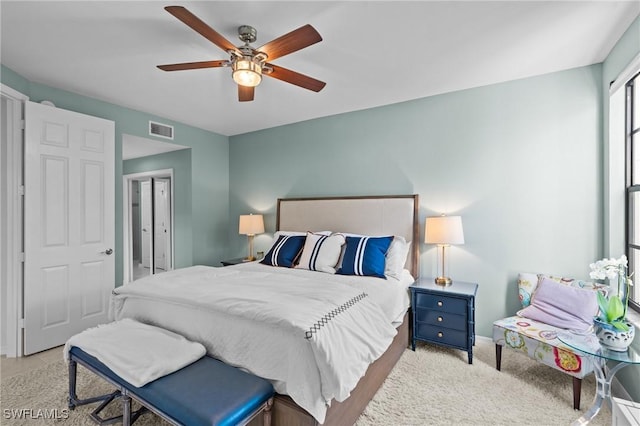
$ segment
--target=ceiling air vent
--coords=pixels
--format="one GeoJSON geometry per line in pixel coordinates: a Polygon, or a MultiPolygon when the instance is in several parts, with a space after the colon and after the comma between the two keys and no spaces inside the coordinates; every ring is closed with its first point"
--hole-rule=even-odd
{"type": "Polygon", "coordinates": [[[174,139],[174,130],[173,126],[168,125],[155,122],[149,120],[149,133],[150,135],[172,140],[174,139]]]}

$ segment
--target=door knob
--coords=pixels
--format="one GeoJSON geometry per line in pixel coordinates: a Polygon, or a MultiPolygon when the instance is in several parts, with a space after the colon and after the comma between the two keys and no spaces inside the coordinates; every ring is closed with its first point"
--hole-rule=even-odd
{"type": "Polygon", "coordinates": [[[109,248],[104,251],[100,252],[102,254],[111,255],[113,252],[114,251],[110,248],[109,248]]]}

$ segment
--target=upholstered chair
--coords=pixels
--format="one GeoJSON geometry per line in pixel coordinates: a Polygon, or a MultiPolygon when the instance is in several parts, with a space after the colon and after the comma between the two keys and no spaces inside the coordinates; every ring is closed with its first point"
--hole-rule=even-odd
{"type": "Polygon", "coordinates": [[[518,279],[519,298],[523,308],[517,315],[495,321],[493,325],[493,339],[496,350],[496,368],[501,371],[502,346],[513,349],[533,359],[572,377],[573,383],[573,408],[579,410],[582,378],[592,373],[594,368],[592,360],[562,343],[557,337],[558,333],[570,331],[577,332],[591,332],[592,317],[597,313],[596,291],[605,287],[601,285],[574,279],[561,278],[540,274],[520,273],[518,279]]]}

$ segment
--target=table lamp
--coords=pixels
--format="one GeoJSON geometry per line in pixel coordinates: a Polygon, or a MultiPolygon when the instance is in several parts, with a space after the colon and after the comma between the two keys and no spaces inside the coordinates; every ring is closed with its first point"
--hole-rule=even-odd
{"type": "Polygon", "coordinates": [[[263,216],[259,214],[256,215],[250,214],[248,215],[240,215],[239,222],[239,234],[247,235],[249,244],[249,254],[247,258],[244,259],[247,261],[252,261],[256,259],[253,255],[253,239],[256,234],[264,233],[264,227],[263,216]]]}
{"type": "Polygon", "coordinates": [[[451,278],[446,276],[445,267],[445,252],[446,248],[453,244],[464,244],[464,239],[462,223],[460,216],[443,216],[427,217],[425,228],[425,244],[436,244],[441,250],[441,274],[435,278],[435,283],[442,286],[447,286],[451,284],[451,278]]]}

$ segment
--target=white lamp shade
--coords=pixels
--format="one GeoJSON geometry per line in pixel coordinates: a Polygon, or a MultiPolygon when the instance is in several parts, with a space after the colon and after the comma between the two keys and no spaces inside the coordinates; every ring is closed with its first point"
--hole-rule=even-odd
{"type": "Polygon", "coordinates": [[[460,216],[439,216],[435,217],[426,217],[425,234],[425,243],[430,244],[464,244],[464,239],[462,223],[460,216]]]}
{"type": "Polygon", "coordinates": [[[232,73],[232,77],[235,82],[240,85],[250,87],[254,87],[261,83],[262,66],[250,58],[244,57],[235,61],[232,66],[233,71],[232,73]]]}
{"type": "Polygon", "coordinates": [[[239,234],[248,235],[254,235],[264,233],[264,227],[263,216],[258,214],[259,215],[248,214],[250,215],[240,215],[239,224],[239,234]]]}

